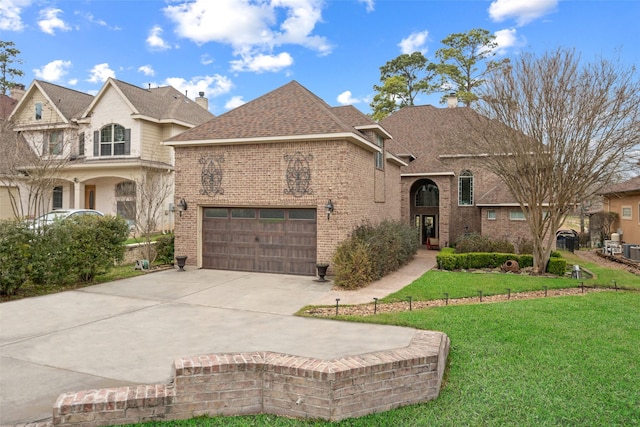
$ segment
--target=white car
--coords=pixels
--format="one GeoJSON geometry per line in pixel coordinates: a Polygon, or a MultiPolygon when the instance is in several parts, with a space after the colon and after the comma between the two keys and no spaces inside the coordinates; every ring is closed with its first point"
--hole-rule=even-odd
{"type": "Polygon", "coordinates": [[[96,210],[86,209],[62,209],[58,210],[55,210],[41,216],[33,220],[32,228],[36,229],[53,224],[55,221],[60,220],[87,215],[104,216],[103,213],[96,210]]]}

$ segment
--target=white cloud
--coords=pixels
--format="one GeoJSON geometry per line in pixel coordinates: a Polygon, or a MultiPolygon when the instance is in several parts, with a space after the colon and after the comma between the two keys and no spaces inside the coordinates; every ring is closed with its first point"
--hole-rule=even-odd
{"type": "Polygon", "coordinates": [[[153,76],[155,75],[155,71],[151,65],[143,65],[138,68],[138,71],[143,73],[146,76],[153,76]]]}
{"type": "Polygon", "coordinates": [[[51,82],[58,82],[67,74],[69,69],[72,65],[71,61],[55,60],[50,62],[39,69],[34,69],[33,71],[37,78],[40,79],[51,82]]]}
{"type": "Polygon", "coordinates": [[[246,103],[243,98],[242,96],[234,96],[228,100],[225,104],[225,109],[230,110],[238,107],[246,103]]]}
{"type": "Polygon", "coordinates": [[[2,0],[0,3],[0,30],[15,31],[20,31],[24,29],[24,24],[21,17],[22,9],[31,5],[35,0],[2,0]]]}
{"type": "Polygon", "coordinates": [[[366,11],[369,12],[373,12],[375,7],[375,5],[374,0],[358,0],[360,4],[361,3],[364,3],[366,6],[366,11]]]}
{"type": "Polygon", "coordinates": [[[73,79],[68,80],[67,84],[70,86],[74,86],[77,85],[78,81],[79,80],[75,78],[73,79]]]}
{"type": "MultiPolygon", "coordinates": [[[[250,2],[246,0],[218,0],[214,3],[208,0],[195,0],[168,6],[164,9],[165,15],[176,24],[175,30],[178,35],[199,44],[214,42],[228,45],[232,47],[234,55],[241,58],[233,62],[232,68],[248,71],[265,71],[260,62],[269,61],[283,63],[290,60],[282,54],[273,56],[274,48],[285,45],[299,45],[315,51],[322,55],[330,54],[332,47],[324,37],[313,34],[316,24],[322,20],[321,13],[324,0],[264,0],[257,2],[250,2]]],[[[274,65],[266,66],[273,69],[274,65]]]]}
{"type": "Polygon", "coordinates": [[[38,24],[41,30],[46,33],[51,35],[55,35],[55,30],[66,31],[70,31],[71,29],[62,19],[57,16],[63,12],[61,9],[48,8],[40,11],[39,16],[38,24]]]}
{"type": "Polygon", "coordinates": [[[498,45],[495,51],[498,55],[502,55],[506,54],[508,49],[514,47],[519,47],[524,46],[525,42],[518,38],[516,29],[505,29],[494,32],[496,45],[498,45]]]}
{"type": "Polygon", "coordinates": [[[210,56],[209,54],[202,54],[200,58],[200,63],[204,65],[209,65],[213,63],[214,61],[210,56]]]}
{"type": "Polygon", "coordinates": [[[77,12],[74,12],[75,15],[80,16],[87,20],[89,23],[98,25],[107,28],[111,30],[117,31],[121,30],[121,28],[117,26],[110,26],[105,20],[96,18],[93,14],[89,13],[84,13],[76,11],[77,12]]]}
{"type": "Polygon", "coordinates": [[[150,31],[149,35],[146,40],[147,44],[151,49],[156,50],[167,50],[172,47],[166,42],[161,37],[163,30],[161,27],[156,25],[150,31]]]}
{"type": "Polygon", "coordinates": [[[414,52],[418,51],[424,54],[426,53],[427,49],[425,45],[428,40],[428,31],[424,30],[426,31],[412,33],[406,38],[401,40],[401,41],[398,45],[400,48],[402,54],[410,54],[414,52]]]}
{"type": "Polygon", "coordinates": [[[184,93],[186,92],[192,99],[200,92],[204,92],[206,97],[216,97],[229,92],[232,89],[233,85],[231,81],[228,77],[216,74],[212,76],[195,77],[188,81],[183,78],[176,77],[166,79],[165,83],[184,93]]]}
{"type": "Polygon", "coordinates": [[[104,63],[100,64],[96,64],[90,72],[90,76],[88,81],[92,83],[101,83],[105,81],[110,77],[115,78],[115,72],[109,68],[109,63],[104,63]]]}
{"type": "Polygon", "coordinates": [[[516,20],[518,26],[522,26],[540,17],[550,13],[555,10],[558,4],[559,0],[531,0],[527,1],[517,0],[494,0],[491,4],[488,10],[491,19],[496,22],[500,22],[512,18],[516,20]]]}
{"type": "Polygon", "coordinates": [[[337,100],[339,104],[344,105],[349,105],[356,104],[362,102],[362,100],[357,98],[352,97],[352,92],[347,90],[338,95],[337,100]]]}
{"type": "Polygon", "coordinates": [[[276,72],[286,68],[292,65],[294,61],[290,54],[286,52],[283,52],[277,55],[267,55],[263,54],[251,55],[243,55],[242,59],[230,61],[232,71],[249,71],[258,73],[267,72],[276,72]]]}

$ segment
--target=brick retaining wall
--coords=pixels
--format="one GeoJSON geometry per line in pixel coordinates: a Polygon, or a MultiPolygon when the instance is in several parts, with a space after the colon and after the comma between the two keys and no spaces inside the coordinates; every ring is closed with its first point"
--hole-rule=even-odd
{"type": "Polygon", "coordinates": [[[173,368],[174,378],[171,384],[144,385],[67,393],[60,395],[53,409],[53,426],[99,426],[142,422],[156,420],[188,419],[200,415],[240,415],[266,413],[303,418],[319,418],[335,421],[389,410],[434,399],[438,396],[449,349],[449,339],[444,333],[430,331],[416,331],[411,343],[404,348],[326,360],[268,352],[256,352],[225,354],[214,354],[176,359],[173,368]]]}

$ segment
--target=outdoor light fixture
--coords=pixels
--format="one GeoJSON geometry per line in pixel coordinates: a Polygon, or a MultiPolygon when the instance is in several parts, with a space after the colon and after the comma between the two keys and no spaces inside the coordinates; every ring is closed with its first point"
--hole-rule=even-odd
{"type": "Polygon", "coordinates": [[[334,210],[334,206],[330,198],[325,206],[325,208],[327,213],[327,217],[328,221],[330,219],[330,215],[332,214],[334,210]]]}
{"type": "Polygon", "coordinates": [[[188,208],[188,206],[186,200],[183,198],[181,198],[179,203],[177,205],[178,210],[179,208],[179,212],[180,216],[182,216],[182,212],[187,210],[188,208]]]}

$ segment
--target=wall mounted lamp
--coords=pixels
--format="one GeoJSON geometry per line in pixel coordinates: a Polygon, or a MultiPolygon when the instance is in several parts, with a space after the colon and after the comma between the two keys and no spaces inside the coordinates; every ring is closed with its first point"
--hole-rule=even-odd
{"type": "Polygon", "coordinates": [[[325,207],[327,214],[327,220],[329,220],[331,215],[332,214],[334,210],[334,206],[330,198],[325,206],[325,207]]]}
{"type": "Polygon", "coordinates": [[[185,199],[183,198],[181,198],[179,203],[178,203],[176,207],[180,210],[179,211],[180,216],[182,216],[182,212],[187,210],[188,209],[188,205],[185,199]]]}

